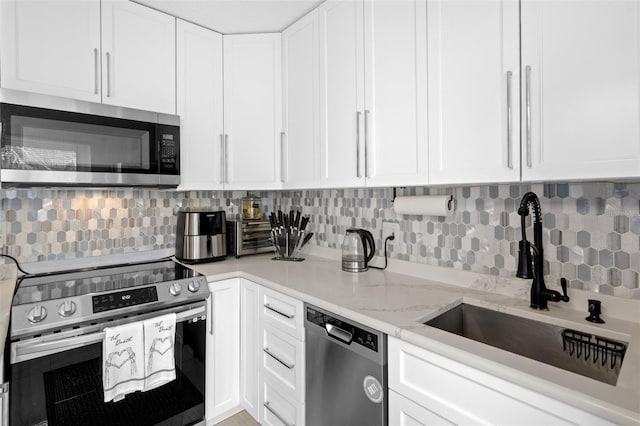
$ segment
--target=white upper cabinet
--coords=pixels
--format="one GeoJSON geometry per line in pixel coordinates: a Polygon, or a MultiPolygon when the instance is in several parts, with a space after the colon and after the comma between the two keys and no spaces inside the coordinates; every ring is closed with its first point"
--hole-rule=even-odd
{"type": "Polygon", "coordinates": [[[638,0],[562,1],[536,1],[522,0],[522,77],[523,83],[522,180],[543,180],[636,177],[640,175],[640,69],[639,4],[638,0]]]}
{"type": "Polygon", "coordinates": [[[320,148],[319,49],[319,12],[315,10],[282,32],[283,58],[283,114],[284,124],[282,179],[284,188],[320,188],[320,148]]]}
{"type": "Polygon", "coordinates": [[[369,0],[364,2],[365,106],[363,113],[364,122],[365,160],[364,172],[367,186],[414,185],[426,184],[428,180],[427,90],[427,0],[369,0]]]}
{"type": "Polygon", "coordinates": [[[451,184],[518,181],[520,177],[519,98],[519,8],[518,0],[463,0],[457,1],[429,0],[428,11],[429,151],[429,184],[451,184]]]}
{"type": "Polygon", "coordinates": [[[223,157],[225,165],[224,176],[226,189],[276,189],[282,186],[280,180],[282,117],[281,109],[282,101],[281,78],[281,34],[259,34],[257,35],[236,35],[224,36],[224,122],[225,136],[223,157]]]}
{"type": "Polygon", "coordinates": [[[177,20],[177,112],[181,121],[181,159],[181,179],[180,190],[213,190],[222,188],[221,139],[223,132],[223,70],[222,35],[182,20],[177,20]]]}
{"type": "Polygon", "coordinates": [[[378,186],[428,183],[427,107],[426,102],[426,0],[393,1],[379,0],[329,0],[320,6],[321,110],[322,183],[324,187],[378,186]]]}
{"type": "Polygon", "coordinates": [[[321,42],[320,59],[321,153],[321,179],[323,187],[356,187],[365,185],[364,170],[364,117],[364,46],[363,41],[364,13],[363,0],[328,0],[318,8],[320,15],[320,36],[321,42]]]}
{"type": "Polygon", "coordinates": [[[102,81],[103,91],[102,102],[107,104],[160,112],[175,115],[175,51],[175,18],[165,14],[129,1],[115,0],[102,0],[102,81]]]}
{"type": "Polygon", "coordinates": [[[0,87],[96,102],[100,102],[100,0],[70,1],[42,1],[2,0],[0,4],[0,49],[2,56],[0,63],[0,87]]]}

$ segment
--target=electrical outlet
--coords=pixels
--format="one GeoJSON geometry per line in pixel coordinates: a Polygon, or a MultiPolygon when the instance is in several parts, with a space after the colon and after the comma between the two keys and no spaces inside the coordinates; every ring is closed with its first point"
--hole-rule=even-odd
{"type": "MultiPolygon", "coordinates": [[[[384,242],[388,236],[393,235],[397,238],[399,237],[400,229],[399,223],[397,222],[383,221],[382,226],[382,241],[384,245],[384,242]]],[[[394,243],[390,240],[390,244],[394,243]]]]}

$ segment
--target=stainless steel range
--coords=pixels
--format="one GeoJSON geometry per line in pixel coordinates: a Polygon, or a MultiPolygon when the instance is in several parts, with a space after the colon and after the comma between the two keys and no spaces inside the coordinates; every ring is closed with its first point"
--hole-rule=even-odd
{"type": "Polygon", "coordinates": [[[12,305],[10,336],[7,343],[11,425],[132,424],[138,425],[169,424],[184,425],[204,422],[205,347],[208,286],[204,277],[185,267],[170,260],[159,261],[29,276],[20,281],[12,305]],[[112,327],[159,316],[168,313],[176,313],[175,357],[176,380],[153,390],[129,394],[120,402],[103,403],[102,373],[102,345],[105,327],[112,327]]]}

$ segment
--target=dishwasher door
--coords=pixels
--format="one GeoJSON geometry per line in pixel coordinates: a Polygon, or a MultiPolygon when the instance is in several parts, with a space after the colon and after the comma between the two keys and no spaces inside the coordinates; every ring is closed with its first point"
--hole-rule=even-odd
{"type": "Polygon", "coordinates": [[[387,370],[386,335],[382,333],[313,306],[305,305],[306,374],[306,426],[388,425],[387,406],[387,370]]]}

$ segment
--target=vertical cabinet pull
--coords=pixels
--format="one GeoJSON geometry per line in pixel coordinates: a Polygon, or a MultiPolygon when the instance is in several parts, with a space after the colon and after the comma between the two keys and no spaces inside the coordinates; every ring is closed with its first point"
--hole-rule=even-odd
{"type": "Polygon", "coordinates": [[[358,111],[357,113],[356,111],[356,164],[356,172],[357,178],[361,178],[360,161],[360,125],[362,113],[358,111]]]}
{"type": "Polygon", "coordinates": [[[525,114],[526,118],[525,122],[526,130],[526,161],[527,167],[532,168],[531,149],[531,66],[527,65],[525,69],[525,92],[526,112],[525,114]]]}
{"type": "Polygon", "coordinates": [[[209,334],[213,336],[214,334],[213,330],[214,328],[214,318],[213,293],[211,293],[209,297],[209,302],[210,310],[208,315],[210,320],[209,325],[209,334]]]}
{"type": "Polygon", "coordinates": [[[99,72],[99,52],[97,48],[94,48],[94,94],[98,95],[99,91],[99,77],[100,79],[99,72]]]}
{"type": "Polygon", "coordinates": [[[228,134],[224,134],[224,144],[223,142],[224,153],[223,162],[224,160],[223,175],[223,183],[228,183],[228,170],[227,172],[228,164],[228,134]]]}
{"type": "Polygon", "coordinates": [[[365,109],[364,116],[364,154],[365,178],[370,178],[369,169],[369,159],[368,155],[369,151],[369,119],[370,111],[365,109]]]}
{"type": "Polygon", "coordinates": [[[285,132],[281,132],[280,134],[281,162],[281,182],[286,182],[288,178],[287,173],[286,173],[288,164],[287,163],[285,167],[285,160],[287,157],[285,147],[285,132]]]}
{"type": "Polygon", "coordinates": [[[110,53],[106,51],[106,59],[107,65],[106,63],[107,79],[106,77],[107,83],[107,92],[106,96],[109,97],[111,96],[111,84],[110,59],[110,53]]]}
{"type": "Polygon", "coordinates": [[[224,134],[220,134],[220,183],[222,184],[224,183],[225,171],[224,173],[225,165],[225,153],[224,134]]]}
{"type": "Polygon", "coordinates": [[[282,416],[277,413],[271,406],[268,400],[262,405],[270,412],[281,422],[286,426],[296,426],[293,424],[287,423],[282,416]]]}
{"type": "Polygon", "coordinates": [[[506,76],[506,83],[507,111],[507,165],[509,169],[513,169],[512,148],[512,108],[511,103],[512,81],[512,71],[507,71],[506,76]]]}

